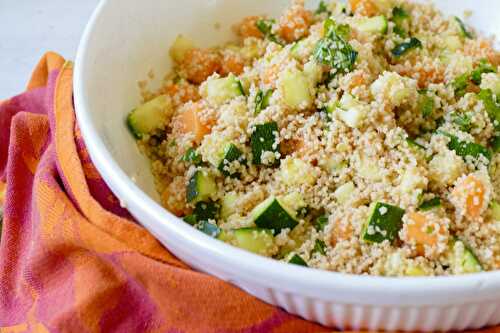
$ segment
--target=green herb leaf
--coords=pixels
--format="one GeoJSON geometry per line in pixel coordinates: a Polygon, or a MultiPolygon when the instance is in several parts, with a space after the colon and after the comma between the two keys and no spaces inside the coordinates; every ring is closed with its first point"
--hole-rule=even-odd
{"type": "Polygon", "coordinates": [[[315,14],[328,13],[329,13],[326,3],[324,1],[320,1],[320,2],[317,9],[316,8],[315,14]]]}
{"type": "Polygon", "coordinates": [[[462,36],[466,38],[472,39],[474,38],[473,34],[469,31],[467,29],[464,23],[461,19],[456,16],[454,18],[457,23],[458,26],[461,34],[462,34],[462,36]]]}
{"type": "Polygon", "coordinates": [[[473,127],[472,120],[470,116],[464,113],[464,114],[453,113],[452,116],[452,122],[457,125],[458,125],[460,130],[464,132],[469,132],[472,128],[473,127]]]}
{"type": "Polygon", "coordinates": [[[433,98],[432,97],[425,94],[426,93],[422,93],[419,95],[418,104],[418,108],[421,112],[423,117],[426,118],[430,116],[433,112],[435,107],[435,103],[433,98]]]}
{"type": "Polygon", "coordinates": [[[452,83],[453,89],[454,87],[455,96],[460,97],[464,96],[469,83],[469,75],[470,74],[466,73],[455,78],[455,79],[452,83]]]}
{"type": "Polygon", "coordinates": [[[391,53],[396,57],[400,57],[412,50],[417,48],[421,48],[422,44],[420,40],[414,37],[412,37],[408,42],[404,42],[397,45],[391,50],[391,53]]]}
{"type": "Polygon", "coordinates": [[[192,164],[197,166],[202,164],[202,160],[201,155],[197,154],[196,150],[195,149],[191,147],[186,152],[182,157],[181,160],[192,164]]]}
{"type": "Polygon", "coordinates": [[[473,70],[471,74],[470,79],[474,84],[479,85],[481,84],[482,78],[481,80],[482,74],[489,73],[495,73],[496,71],[494,67],[485,59],[484,59],[482,60],[481,60],[478,66],[473,70]]]}
{"type": "Polygon", "coordinates": [[[269,106],[270,102],[270,98],[272,95],[274,91],[273,89],[270,89],[266,91],[259,90],[259,91],[256,96],[255,101],[255,107],[254,114],[257,115],[263,110],[267,108],[269,106]]]}
{"type": "Polygon", "coordinates": [[[488,114],[496,129],[500,131],[500,105],[497,103],[496,98],[490,89],[482,90],[478,93],[478,98],[482,101],[488,114]]]}
{"type": "Polygon", "coordinates": [[[455,151],[457,155],[462,157],[471,156],[477,159],[481,155],[485,156],[490,161],[492,156],[490,151],[485,147],[479,144],[468,142],[462,141],[455,136],[445,132],[439,130],[439,133],[446,136],[450,138],[450,142],[448,144],[448,148],[455,151]]]}
{"type": "Polygon", "coordinates": [[[272,27],[275,22],[276,21],[272,19],[266,20],[268,19],[261,19],[256,22],[256,26],[263,35],[269,40],[280,45],[281,45],[285,44],[277,38],[272,32],[272,27]]]}
{"type": "Polygon", "coordinates": [[[326,33],[324,38],[320,39],[315,48],[314,53],[314,57],[317,62],[323,64],[328,65],[335,70],[335,74],[340,73],[346,73],[352,71],[358,54],[345,39],[345,35],[348,34],[348,26],[342,25],[337,27],[334,21],[330,19],[327,19],[324,24],[324,29],[326,33]]]}
{"type": "Polygon", "coordinates": [[[395,25],[393,31],[397,34],[402,37],[406,37],[407,36],[407,32],[404,28],[404,22],[410,18],[409,14],[402,8],[400,7],[394,7],[392,13],[392,21],[393,21],[395,25]]]}
{"type": "Polygon", "coordinates": [[[427,211],[437,207],[441,206],[441,199],[438,197],[437,197],[432,198],[432,199],[424,201],[418,208],[419,210],[423,211],[427,211]]]}
{"type": "Polygon", "coordinates": [[[326,215],[322,215],[317,218],[314,223],[314,226],[316,230],[320,231],[324,230],[324,229],[328,223],[328,218],[326,215]]]}
{"type": "Polygon", "coordinates": [[[314,247],[312,251],[313,254],[317,252],[323,255],[327,254],[326,253],[326,245],[323,240],[317,239],[316,239],[314,247]]]}
{"type": "Polygon", "coordinates": [[[193,213],[193,215],[195,215],[198,222],[212,219],[216,219],[217,216],[219,212],[219,205],[213,202],[198,202],[195,206],[193,213]]]}

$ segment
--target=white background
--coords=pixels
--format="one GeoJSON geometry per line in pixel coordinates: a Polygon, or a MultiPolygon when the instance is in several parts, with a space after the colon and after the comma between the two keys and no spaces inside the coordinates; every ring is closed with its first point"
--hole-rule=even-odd
{"type": "Polygon", "coordinates": [[[0,100],[13,96],[23,91],[34,67],[42,55],[49,50],[57,52],[67,59],[74,60],[79,40],[87,21],[99,0],[0,0],[0,100]]]}

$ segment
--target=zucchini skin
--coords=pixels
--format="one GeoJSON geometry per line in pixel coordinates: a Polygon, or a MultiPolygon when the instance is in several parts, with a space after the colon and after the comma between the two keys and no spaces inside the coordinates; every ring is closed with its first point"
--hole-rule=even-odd
{"type": "Polygon", "coordinates": [[[255,219],[254,222],[258,227],[265,229],[269,229],[273,230],[275,235],[281,233],[279,232],[283,229],[289,228],[290,230],[296,227],[298,223],[282,206],[279,202],[275,197],[255,219]]]}
{"type": "Polygon", "coordinates": [[[377,201],[363,233],[363,240],[375,243],[380,243],[386,240],[393,242],[398,237],[398,233],[403,224],[402,218],[405,212],[405,209],[377,201]],[[371,226],[375,229],[373,233],[369,233],[367,229],[371,226]],[[385,209],[386,211],[383,215],[380,209],[385,209]]]}
{"type": "Polygon", "coordinates": [[[290,260],[289,259],[288,263],[297,265],[301,266],[308,267],[307,263],[303,260],[303,258],[296,254],[294,254],[290,260]]]}
{"type": "MultiPolygon", "coordinates": [[[[261,155],[265,152],[279,152],[280,148],[280,144],[275,144],[278,134],[278,128],[277,123],[273,121],[268,123],[257,125],[255,130],[251,136],[251,146],[253,157],[252,163],[256,165],[262,165],[261,155]]],[[[276,166],[280,164],[279,159],[275,159],[274,163],[270,166],[276,166]]]]}

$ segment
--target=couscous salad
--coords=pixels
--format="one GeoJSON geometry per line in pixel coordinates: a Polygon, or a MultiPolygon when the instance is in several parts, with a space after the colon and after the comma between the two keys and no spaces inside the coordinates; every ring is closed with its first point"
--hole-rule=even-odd
{"type": "Polygon", "coordinates": [[[450,275],[500,269],[500,78],[499,74],[500,54],[494,48],[494,40],[482,36],[465,23],[465,18],[445,16],[431,5],[397,0],[355,0],[327,3],[322,1],[317,9],[307,10],[302,0],[295,0],[279,17],[251,16],[234,25],[235,41],[212,48],[198,48],[187,36],[179,35],[169,50],[174,66],[158,91],[149,91],[145,82],[140,83],[144,103],[128,114],[127,123],[141,150],[150,160],[157,187],[166,209],[212,237],[252,252],[294,264],[346,273],[391,276],[450,275]]]}

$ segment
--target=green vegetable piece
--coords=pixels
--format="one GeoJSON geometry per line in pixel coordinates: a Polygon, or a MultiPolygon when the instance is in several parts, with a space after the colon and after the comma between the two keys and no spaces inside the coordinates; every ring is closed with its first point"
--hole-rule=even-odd
{"type": "Polygon", "coordinates": [[[238,177],[238,173],[237,172],[231,173],[230,172],[226,170],[226,167],[230,165],[232,162],[239,161],[242,163],[244,162],[243,153],[237,146],[231,143],[225,147],[224,152],[224,156],[218,167],[218,169],[224,176],[238,177]]]}
{"type": "Polygon", "coordinates": [[[203,221],[205,221],[211,219],[216,219],[219,213],[219,207],[216,203],[209,201],[207,202],[200,202],[196,203],[193,215],[195,215],[198,222],[203,221]]]}
{"type": "Polygon", "coordinates": [[[426,147],[420,144],[413,139],[409,138],[406,139],[406,140],[409,146],[421,149],[426,149],[426,147]]]}
{"type": "Polygon", "coordinates": [[[482,74],[489,73],[496,73],[496,69],[485,59],[482,59],[477,67],[472,71],[471,76],[470,78],[473,83],[477,85],[480,85],[482,80],[482,74]]]}
{"type": "Polygon", "coordinates": [[[187,188],[186,194],[187,202],[192,202],[194,203],[202,201],[207,201],[210,197],[213,194],[217,191],[217,187],[213,178],[209,175],[200,170],[197,170],[190,179],[188,183],[187,188]]]}
{"type": "Polygon", "coordinates": [[[472,128],[472,120],[470,116],[466,114],[460,114],[456,113],[452,114],[452,122],[459,126],[459,129],[464,132],[469,132],[472,128]]]}
{"type": "Polygon", "coordinates": [[[384,203],[378,202],[377,201],[363,233],[363,240],[370,242],[380,243],[386,240],[393,242],[398,237],[398,233],[401,228],[403,223],[402,220],[405,210],[399,207],[384,203]]]}
{"type": "Polygon", "coordinates": [[[261,228],[273,230],[275,234],[279,234],[281,230],[287,228],[291,230],[296,227],[298,223],[295,217],[295,213],[290,210],[285,206],[276,198],[271,196],[267,199],[258,205],[252,210],[251,215],[255,224],[256,225],[261,228]]]}
{"type": "Polygon", "coordinates": [[[290,260],[289,259],[288,263],[297,265],[302,266],[308,267],[307,263],[302,259],[302,257],[296,254],[294,254],[290,260]]]}
{"type": "Polygon", "coordinates": [[[489,143],[491,148],[494,153],[496,153],[500,152],[500,136],[497,136],[492,139],[491,139],[489,143]]]}
{"type": "Polygon", "coordinates": [[[274,246],[274,237],[272,231],[270,230],[258,228],[242,228],[234,231],[234,234],[236,242],[235,245],[238,247],[254,253],[264,255],[268,254],[270,249],[274,246]]]}
{"type": "Polygon", "coordinates": [[[321,255],[325,255],[326,253],[326,246],[325,242],[319,239],[316,239],[314,247],[312,251],[313,255],[315,253],[320,253],[321,255]]]}
{"type": "Polygon", "coordinates": [[[316,230],[320,231],[324,230],[324,229],[328,223],[328,217],[325,215],[321,215],[323,216],[319,216],[315,221],[314,226],[316,229],[316,230]]]}
{"type": "Polygon", "coordinates": [[[490,161],[492,156],[490,151],[485,147],[479,144],[474,143],[470,142],[461,141],[455,136],[445,132],[440,131],[441,134],[449,137],[450,141],[448,144],[448,148],[455,151],[457,155],[462,157],[471,156],[477,159],[481,155],[485,156],[490,161]]]}
{"type": "Polygon", "coordinates": [[[148,134],[157,129],[165,125],[167,118],[167,114],[172,111],[171,104],[169,97],[165,95],[161,95],[147,102],[132,110],[127,117],[126,122],[128,128],[136,139],[141,139],[144,134],[148,134]]]}
{"type": "Polygon", "coordinates": [[[317,10],[316,8],[315,14],[329,13],[327,6],[325,2],[321,0],[319,4],[317,10]]]}
{"type": "Polygon", "coordinates": [[[473,252],[471,248],[464,242],[456,238],[455,240],[451,241],[450,245],[449,256],[451,267],[453,272],[461,274],[466,273],[476,273],[484,270],[479,260],[473,252]],[[459,250],[463,249],[463,251],[459,250]]]}
{"type": "Polygon", "coordinates": [[[275,22],[275,20],[271,19],[269,20],[265,19],[261,19],[256,22],[256,26],[261,33],[265,36],[265,38],[271,41],[280,45],[283,45],[283,42],[278,39],[272,32],[272,27],[275,22]]]}
{"type": "Polygon", "coordinates": [[[434,99],[430,96],[426,95],[426,93],[421,93],[419,94],[418,103],[418,108],[421,112],[423,117],[426,118],[432,115],[433,112],[435,107],[435,103],[434,99]]]}
{"type": "Polygon", "coordinates": [[[195,149],[191,147],[186,152],[182,157],[181,160],[192,164],[197,166],[202,164],[202,159],[201,155],[198,154],[195,149]]]}
{"type": "Polygon", "coordinates": [[[441,206],[441,199],[438,197],[434,197],[434,198],[427,200],[421,203],[418,209],[422,211],[427,211],[441,206]]]}
{"type": "Polygon", "coordinates": [[[265,109],[269,106],[270,102],[270,98],[272,95],[274,91],[273,89],[270,89],[266,91],[259,90],[259,91],[256,96],[255,101],[255,109],[254,114],[257,115],[263,110],[265,109]]]}
{"type": "Polygon", "coordinates": [[[191,214],[184,217],[183,220],[187,223],[194,226],[198,221],[198,220],[195,214],[191,214]]]}
{"type": "Polygon", "coordinates": [[[403,8],[399,7],[394,7],[392,11],[392,21],[395,23],[394,32],[402,37],[406,37],[407,33],[404,27],[405,20],[406,21],[410,19],[409,15],[403,8]]]}
{"type": "Polygon", "coordinates": [[[334,21],[330,19],[327,19],[324,24],[324,29],[326,33],[324,38],[320,39],[315,48],[314,53],[314,59],[319,63],[329,65],[335,72],[335,74],[340,73],[346,73],[352,71],[358,54],[346,40],[344,36],[347,30],[344,26],[339,26],[338,30],[334,21]]]}
{"type": "MultiPolygon", "coordinates": [[[[264,152],[279,152],[280,148],[280,144],[276,143],[278,136],[278,128],[277,123],[273,121],[261,125],[257,125],[255,130],[251,136],[251,146],[253,157],[253,164],[258,165],[263,164],[261,159],[264,152]]],[[[279,164],[279,160],[277,157],[271,165],[271,166],[275,166],[279,164]]]]}
{"type": "Polygon", "coordinates": [[[474,38],[473,34],[467,29],[464,23],[461,19],[456,16],[455,15],[454,19],[458,26],[461,36],[465,38],[472,39],[474,38]]]}
{"type": "Polygon", "coordinates": [[[241,81],[239,80],[237,80],[237,84],[239,91],[242,94],[240,95],[246,96],[246,93],[244,89],[241,81]]]}
{"type": "Polygon", "coordinates": [[[385,16],[381,15],[378,16],[362,18],[357,24],[357,29],[364,32],[369,33],[376,34],[374,33],[382,34],[386,34],[388,29],[388,22],[385,16]]]}
{"type": "Polygon", "coordinates": [[[397,45],[391,50],[391,53],[396,57],[400,57],[406,54],[410,51],[417,48],[422,48],[422,44],[420,40],[414,37],[412,37],[408,42],[404,42],[397,45]]]}
{"type": "Polygon", "coordinates": [[[500,131],[500,104],[497,103],[494,95],[490,89],[482,90],[478,93],[478,98],[482,101],[487,112],[496,129],[500,131]]]}
{"type": "Polygon", "coordinates": [[[466,73],[457,77],[452,83],[453,89],[454,87],[455,96],[460,97],[464,96],[469,83],[469,75],[470,74],[466,73]]]}
{"type": "Polygon", "coordinates": [[[221,229],[216,225],[207,221],[201,221],[197,227],[198,229],[199,230],[208,235],[212,237],[217,238],[221,232],[221,229]]]}
{"type": "Polygon", "coordinates": [[[500,203],[499,203],[496,201],[492,201],[491,206],[491,212],[492,216],[495,221],[500,221],[500,203]]]}

